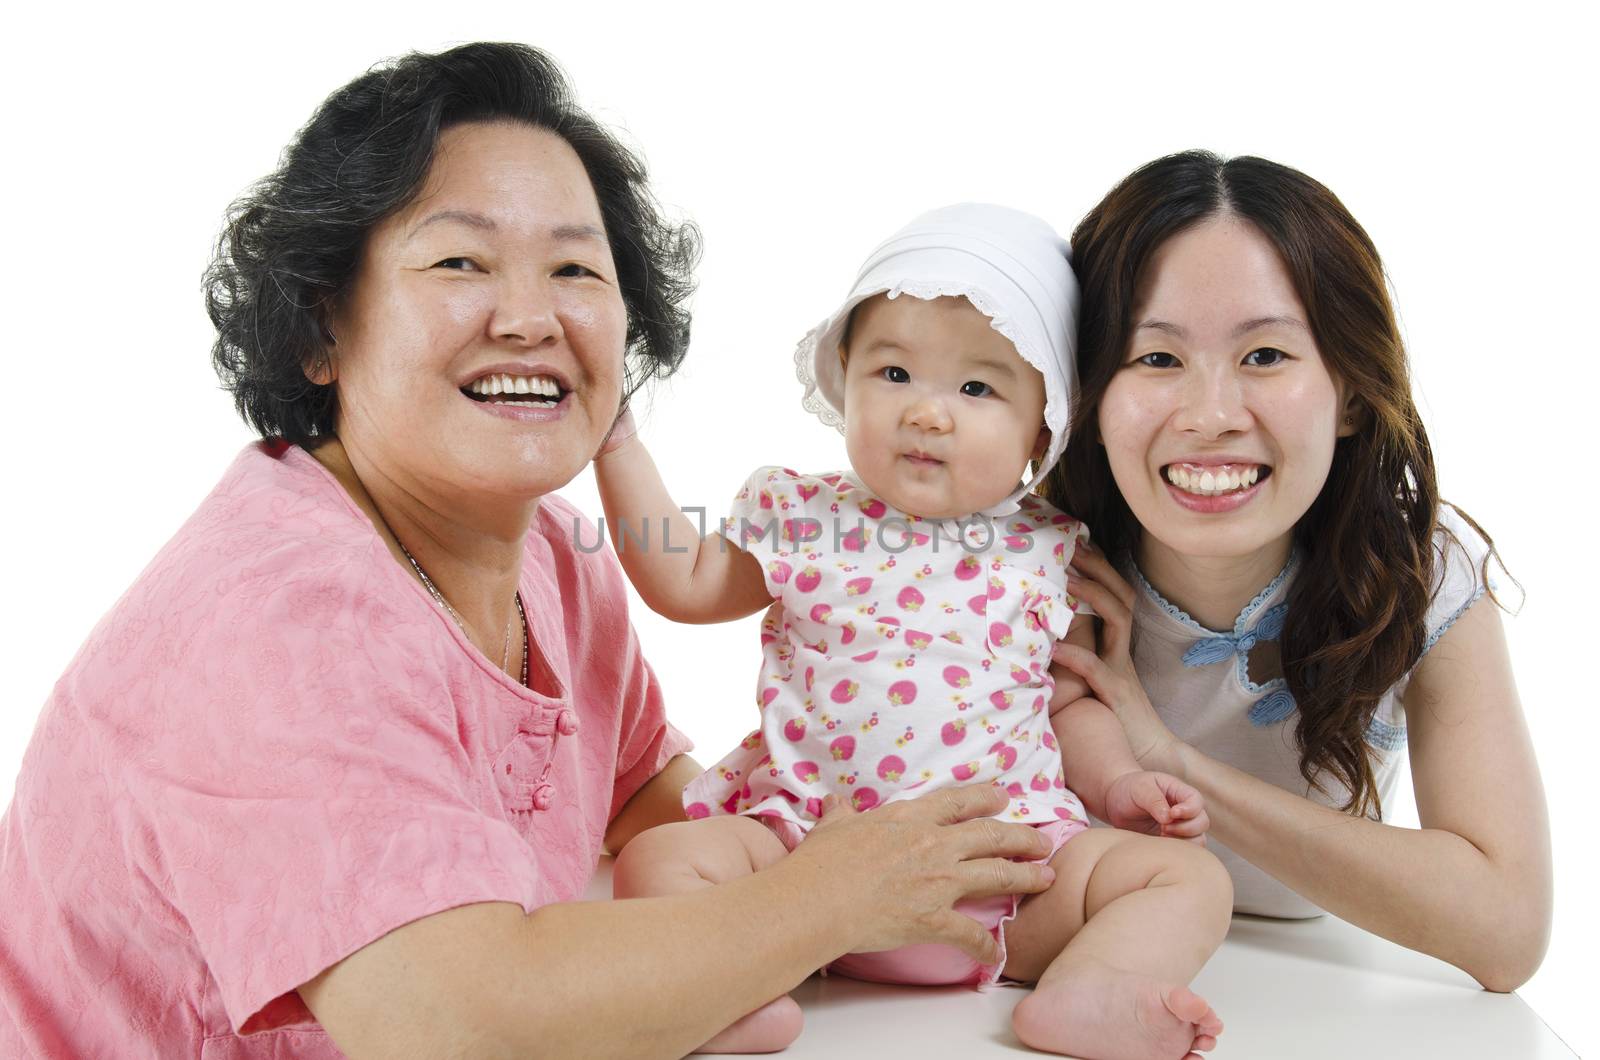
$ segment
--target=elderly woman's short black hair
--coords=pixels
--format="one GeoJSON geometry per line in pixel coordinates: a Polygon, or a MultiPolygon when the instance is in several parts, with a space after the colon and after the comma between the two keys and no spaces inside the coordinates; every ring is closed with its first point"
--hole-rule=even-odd
{"type": "Polygon", "coordinates": [[[326,355],[328,309],[354,276],[366,237],[379,222],[409,203],[422,188],[441,130],[467,122],[509,120],[545,129],[565,139],[581,160],[593,185],[606,228],[628,319],[625,398],[650,378],[674,372],[686,352],[690,319],[686,306],[700,247],[694,226],[667,222],[650,194],[643,162],[576,104],[566,78],[551,57],[525,44],[473,43],[435,54],[413,53],[376,67],[329,96],[286,150],[279,168],[233,205],[205,279],[207,309],[218,333],[213,349],[214,365],[244,419],[262,434],[309,446],[334,434],[334,386],[313,384],[304,373],[326,355]]]}

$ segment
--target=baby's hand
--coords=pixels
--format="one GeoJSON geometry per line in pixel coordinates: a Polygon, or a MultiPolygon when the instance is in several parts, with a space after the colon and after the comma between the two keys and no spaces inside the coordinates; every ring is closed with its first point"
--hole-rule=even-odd
{"type": "Polygon", "coordinates": [[[619,415],[595,456],[595,460],[615,451],[637,435],[637,426],[630,407],[625,406],[620,409],[619,415]]]}
{"type": "Polygon", "coordinates": [[[1184,838],[1204,845],[1204,834],[1210,825],[1201,794],[1191,786],[1168,774],[1148,771],[1136,771],[1121,775],[1113,781],[1106,792],[1105,805],[1108,822],[1116,827],[1148,834],[1184,838]]]}

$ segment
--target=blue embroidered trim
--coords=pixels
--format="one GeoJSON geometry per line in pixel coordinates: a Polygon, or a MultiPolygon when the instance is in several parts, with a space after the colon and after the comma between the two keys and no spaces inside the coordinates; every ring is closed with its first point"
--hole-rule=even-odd
{"type": "MultiPolygon", "coordinates": [[[[1246,624],[1258,608],[1274,595],[1281,586],[1298,568],[1300,557],[1297,551],[1292,554],[1282,570],[1244,608],[1234,622],[1232,633],[1236,636],[1244,634],[1246,624]]],[[[1173,618],[1210,638],[1222,635],[1204,626],[1187,613],[1170,602],[1150,584],[1136,564],[1130,564],[1130,569],[1134,577],[1153,602],[1173,618]]]]}
{"type": "Polygon", "coordinates": [[[1365,736],[1367,744],[1384,751],[1392,751],[1404,746],[1407,740],[1406,728],[1394,726],[1374,716],[1367,729],[1365,736]]]}
{"type": "Polygon", "coordinates": [[[1257,643],[1275,641],[1281,636],[1287,611],[1287,604],[1279,604],[1267,610],[1253,628],[1234,634],[1219,634],[1197,640],[1183,655],[1182,661],[1185,666],[1202,666],[1222,661],[1235,654],[1247,656],[1257,643]]]}
{"type": "Polygon", "coordinates": [[[1241,632],[1244,624],[1263,603],[1272,596],[1289,577],[1297,570],[1300,558],[1299,551],[1294,551],[1279,574],[1242,610],[1235,624],[1235,633],[1241,632]]]}
{"type": "Polygon", "coordinates": [[[1294,698],[1286,688],[1279,688],[1257,700],[1249,710],[1248,717],[1253,726],[1264,727],[1282,722],[1294,712],[1296,705],[1294,698]]]}
{"type": "Polygon", "coordinates": [[[1485,588],[1480,585],[1465,603],[1449,616],[1438,628],[1431,632],[1427,639],[1420,655],[1425,655],[1465,612],[1485,594],[1485,588]]]}
{"type": "Polygon", "coordinates": [[[1203,626],[1181,609],[1170,603],[1149,583],[1135,563],[1129,566],[1136,580],[1152,601],[1174,619],[1203,633],[1210,635],[1214,632],[1203,626]]]}
{"type": "Polygon", "coordinates": [[[1252,627],[1246,628],[1255,612],[1272,598],[1297,569],[1300,557],[1295,550],[1283,568],[1244,608],[1236,619],[1231,633],[1221,633],[1209,629],[1165,599],[1148,581],[1135,564],[1131,571],[1149,597],[1170,616],[1203,635],[1183,654],[1182,661],[1185,666],[1202,666],[1224,661],[1231,655],[1235,657],[1237,679],[1244,690],[1253,694],[1265,693],[1249,710],[1251,724],[1264,727],[1286,719],[1295,709],[1293,697],[1287,690],[1285,678],[1280,677],[1258,684],[1250,680],[1248,672],[1248,654],[1260,641],[1276,641],[1281,635],[1287,613],[1287,604],[1280,604],[1268,609],[1252,627]]]}

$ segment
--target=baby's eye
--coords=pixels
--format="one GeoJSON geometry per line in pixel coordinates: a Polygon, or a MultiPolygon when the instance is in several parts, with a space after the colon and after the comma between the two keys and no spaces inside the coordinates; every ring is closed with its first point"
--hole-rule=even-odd
{"type": "Polygon", "coordinates": [[[894,383],[908,383],[910,379],[909,373],[904,369],[898,366],[889,366],[882,369],[881,375],[887,381],[894,383]]]}
{"type": "Polygon", "coordinates": [[[989,384],[978,381],[969,381],[961,386],[961,393],[966,396],[977,398],[985,397],[995,392],[989,384]]]}
{"type": "Polygon", "coordinates": [[[1251,366],[1266,367],[1281,363],[1287,359],[1287,354],[1276,348],[1265,347],[1251,351],[1244,359],[1244,363],[1251,366]]]}
{"type": "Polygon", "coordinates": [[[434,264],[433,268],[441,268],[460,271],[482,271],[479,265],[471,258],[458,256],[446,258],[434,264]]]}
{"type": "Polygon", "coordinates": [[[1152,368],[1163,369],[1176,367],[1178,363],[1177,358],[1169,352],[1157,351],[1140,356],[1136,362],[1152,368]]]}

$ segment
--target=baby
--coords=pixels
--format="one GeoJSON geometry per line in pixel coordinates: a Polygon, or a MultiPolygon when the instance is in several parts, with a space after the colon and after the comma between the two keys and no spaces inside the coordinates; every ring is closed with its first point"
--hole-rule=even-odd
{"type": "MultiPolygon", "coordinates": [[[[688,822],[648,831],[623,850],[615,876],[618,897],[669,893],[724,882],[728,873],[771,865],[800,843],[833,793],[863,811],[945,785],[988,781],[1011,794],[1004,819],[1036,824],[1051,841],[1055,883],[1039,896],[969,900],[955,907],[993,932],[1004,956],[987,967],[949,946],[844,955],[829,969],[864,980],[917,984],[992,983],[1002,975],[1038,985],[1014,1010],[1013,1028],[1030,1047],[1090,1058],[1179,1058],[1213,1045],[1222,1023],[1186,985],[1220,942],[1230,920],[1231,889],[1226,872],[1200,845],[1135,832],[1199,839],[1207,824],[1198,792],[1172,777],[1140,769],[1114,716],[1072,678],[1052,679],[1050,649],[1062,637],[1093,648],[1092,620],[1067,591],[1067,571],[1085,528],[1031,493],[1064,448],[1072,381],[1077,290],[1064,243],[1042,220],[997,206],[961,205],[924,214],[872,252],[842,306],[804,338],[795,357],[810,409],[844,432],[851,470],[817,475],[764,467],[747,480],[721,530],[684,549],[629,547],[625,529],[665,520],[678,543],[696,539],[637,437],[613,440],[595,464],[603,502],[622,564],[647,605],[675,621],[725,621],[764,609],[759,728],[684,791],[688,822]],[[1085,806],[1096,815],[1127,831],[1088,828],[1085,806]]],[[[782,996],[707,1042],[705,1052],[782,1049],[800,1030],[798,1006],[782,996]]]]}

